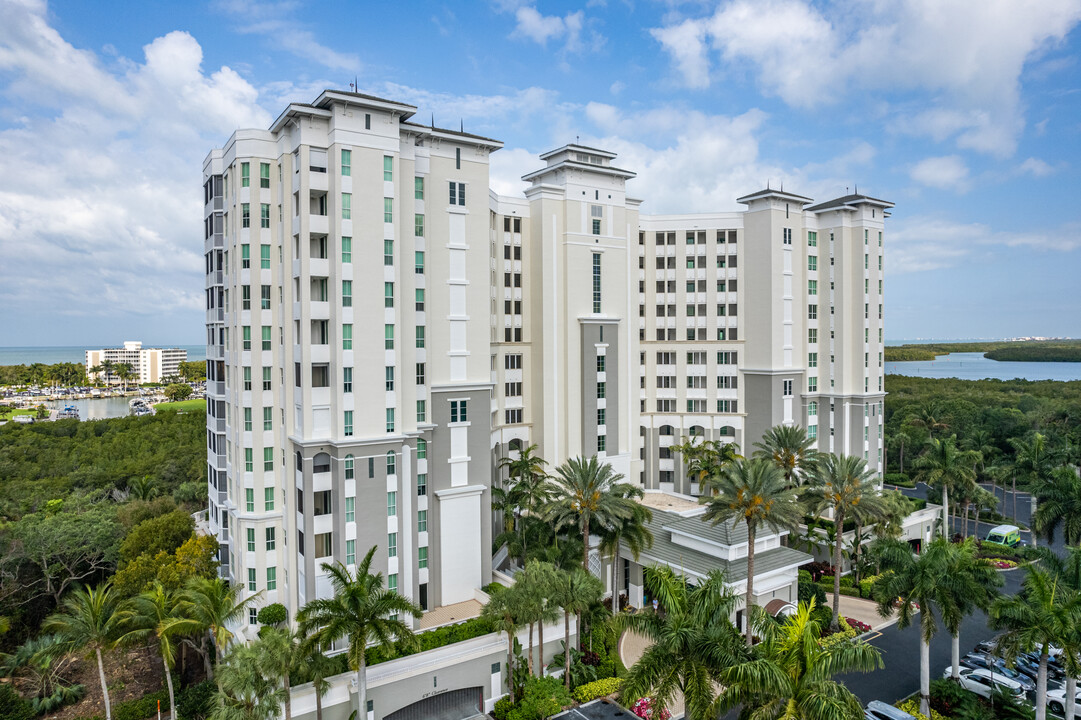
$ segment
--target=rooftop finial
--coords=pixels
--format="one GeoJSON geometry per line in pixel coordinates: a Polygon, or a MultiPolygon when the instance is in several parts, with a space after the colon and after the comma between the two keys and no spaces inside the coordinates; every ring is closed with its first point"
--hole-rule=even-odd
{"type": "Polygon", "coordinates": [[[783,179],[780,184],[780,191],[783,192],[783,179]]]}
{"type": "Polygon", "coordinates": [[[854,193],[858,195],[858,185],[857,183],[854,187],[854,193]]]}
{"type": "Polygon", "coordinates": [[[434,128],[434,111],[431,116],[431,128],[435,129],[434,128]]]}
{"type": "Polygon", "coordinates": [[[463,132],[464,134],[464,119],[460,118],[460,132],[463,132]]]}
{"type": "Polygon", "coordinates": [[[767,185],[766,189],[769,190],[770,188],[770,181],[767,177],[767,185]]]}
{"type": "Polygon", "coordinates": [[[576,144],[580,144],[580,136],[578,135],[576,135],[576,144]]]}

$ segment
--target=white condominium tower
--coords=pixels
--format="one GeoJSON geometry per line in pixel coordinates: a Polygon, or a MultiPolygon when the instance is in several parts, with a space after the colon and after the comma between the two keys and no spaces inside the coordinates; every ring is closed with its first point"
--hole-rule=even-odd
{"type": "Polygon", "coordinates": [[[859,455],[882,471],[882,232],[891,203],[856,194],[822,203],[770,188],[738,199],[745,211],[696,215],[639,215],[640,201],[625,194],[633,172],[616,167],[614,153],[573,143],[539,156],[545,166],[525,176],[524,198],[490,192],[488,158],[500,141],[413,123],[413,106],[365,95],[327,90],[310,104],[291,104],[267,130],[239,130],[204,162],[210,526],[221,543],[222,574],[294,612],[308,600],[331,592],[322,563],[353,564],[375,545],[374,570],[427,610],[468,600],[492,575],[491,484],[501,482],[498,460],[532,443],[553,468],[569,457],[598,455],[643,488],[693,495],[699,492],[669,448],[686,435],[737,442],[746,454],[769,426],[803,424],[821,449],[859,455]]]}

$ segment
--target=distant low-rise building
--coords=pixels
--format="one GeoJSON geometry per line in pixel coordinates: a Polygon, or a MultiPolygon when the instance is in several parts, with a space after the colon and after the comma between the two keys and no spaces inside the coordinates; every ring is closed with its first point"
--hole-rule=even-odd
{"type": "Polygon", "coordinates": [[[179,364],[187,361],[187,351],[179,348],[143,348],[141,341],[125,341],[123,348],[110,348],[86,351],[86,360],[87,376],[93,381],[102,381],[112,384],[119,384],[122,379],[114,372],[108,372],[104,369],[94,372],[94,368],[102,367],[104,363],[127,364],[133,373],[131,381],[141,383],[161,382],[165,379],[179,375],[179,364]]]}

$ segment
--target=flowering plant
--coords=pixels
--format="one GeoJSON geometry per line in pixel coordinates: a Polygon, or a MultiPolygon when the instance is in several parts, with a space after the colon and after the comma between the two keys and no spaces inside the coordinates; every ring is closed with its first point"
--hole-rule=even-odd
{"type": "Polygon", "coordinates": [[[648,720],[670,720],[671,714],[668,710],[662,707],[656,717],[654,717],[651,698],[645,697],[638,700],[631,709],[635,716],[648,720]]]}
{"type": "Polygon", "coordinates": [[[995,568],[1000,569],[1010,569],[1016,567],[1017,563],[1011,560],[1001,559],[996,559],[991,561],[991,563],[995,568]]]}
{"type": "Polygon", "coordinates": [[[871,626],[868,624],[852,618],[845,618],[847,624],[859,633],[864,633],[871,630],[871,626]]]}

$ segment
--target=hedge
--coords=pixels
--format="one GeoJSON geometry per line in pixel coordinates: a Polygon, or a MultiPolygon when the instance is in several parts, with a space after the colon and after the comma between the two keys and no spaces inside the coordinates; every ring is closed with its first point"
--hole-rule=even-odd
{"type": "MultiPolygon", "coordinates": [[[[850,585],[842,584],[840,588],[840,594],[845,596],[856,597],[861,597],[860,592],[858,589],[850,585]]],[[[825,582],[826,578],[816,584],[823,589],[827,593],[833,593],[834,588],[832,578],[829,578],[829,582],[825,582]]]]}
{"type": "MultiPolygon", "coordinates": [[[[911,715],[919,720],[928,720],[926,716],[919,712],[920,708],[920,701],[916,699],[910,699],[902,702],[897,705],[899,709],[911,715]]],[[[949,720],[948,718],[931,707],[931,720],[949,720]]]]}
{"type": "Polygon", "coordinates": [[[899,473],[887,473],[884,477],[884,483],[900,487],[911,488],[915,488],[915,482],[910,479],[907,474],[899,473]]]}
{"type": "Polygon", "coordinates": [[[607,678],[584,684],[578,687],[573,691],[572,695],[575,700],[580,703],[585,703],[600,697],[605,697],[613,694],[619,691],[622,685],[622,679],[613,677],[614,678],[607,678]]]}
{"type": "MultiPolygon", "coordinates": [[[[366,653],[367,663],[372,665],[482,636],[493,632],[490,621],[482,616],[454,624],[416,634],[418,645],[415,649],[406,649],[396,644],[384,647],[369,648],[366,653]]],[[[342,654],[343,659],[348,654],[342,654]]]]}

